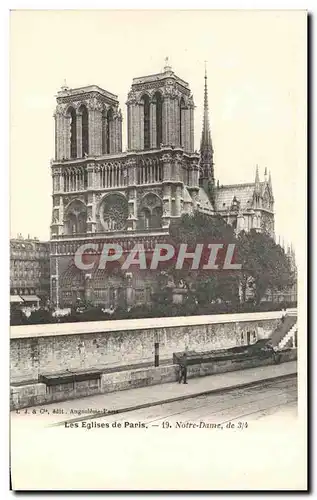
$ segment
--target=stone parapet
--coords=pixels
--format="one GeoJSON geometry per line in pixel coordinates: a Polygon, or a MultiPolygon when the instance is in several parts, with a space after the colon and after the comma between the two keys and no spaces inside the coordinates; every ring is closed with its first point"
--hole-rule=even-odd
{"type": "MultiPolygon", "coordinates": [[[[99,394],[103,394],[178,381],[179,366],[174,364],[156,366],[117,371],[109,373],[102,373],[93,380],[90,375],[85,381],[84,373],[81,373],[81,380],[74,380],[70,385],[69,383],[54,385],[49,385],[35,381],[28,384],[20,385],[16,384],[11,386],[10,393],[10,406],[11,410],[16,410],[27,407],[46,404],[89,396],[99,394]]],[[[231,360],[197,364],[188,366],[188,379],[263,366],[268,366],[273,364],[272,359],[261,359],[251,358],[240,362],[231,360]]],[[[292,349],[281,353],[281,363],[297,360],[297,349],[292,349]]]]}
{"type": "Polygon", "coordinates": [[[57,324],[11,327],[10,355],[11,365],[11,378],[18,380],[37,380],[39,375],[56,373],[67,370],[86,370],[115,363],[122,366],[127,364],[144,362],[145,359],[154,359],[154,339],[159,338],[161,358],[171,359],[174,352],[181,351],[187,346],[190,350],[203,351],[228,348],[247,344],[248,332],[255,334],[256,339],[269,338],[280,321],[280,314],[272,312],[260,315],[262,313],[176,318],[111,321],[68,324],[57,324]]]}

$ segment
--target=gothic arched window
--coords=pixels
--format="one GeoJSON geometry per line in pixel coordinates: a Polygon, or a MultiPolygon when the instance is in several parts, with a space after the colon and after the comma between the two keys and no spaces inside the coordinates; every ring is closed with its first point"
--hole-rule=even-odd
{"type": "Polygon", "coordinates": [[[157,229],[162,227],[162,202],[160,198],[156,194],[152,193],[148,193],[142,200],[139,213],[139,229],[157,229]]]}
{"type": "Polygon", "coordinates": [[[113,138],[112,136],[112,132],[113,126],[112,128],[113,122],[113,112],[112,108],[110,108],[107,113],[106,132],[106,153],[108,154],[112,153],[112,142],[113,138]]]}
{"type": "Polygon", "coordinates": [[[65,215],[65,230],[66,234],[75,234],[79,233],[84,234],[86,231],[86,224],[87,212],[85,204],[79,200],[74,200],[67,208],[65,215]]]}
{"type": "Polygon", "coordinates": [[[79,111],[82,115],[82,157],[86,154],[90,153],[89,152],[89,128],[88,117],[88,113],[87,109],[85,105],[82,105],[79,110],[79,111]]]}
{"type": "Polygon", "coordinates": [[[154,96],[154,97],[156,101],[156,144],[157,148],[159,148],[162,142],[162,97],[160,93],[156,92],[154,96]]]}
{"type": "Polygon", "coordinates": [[[144,149],[149,149],[150,147],[150,101],[148,95],[144,95],[142,98],[143,103],[144,107],[144,121],[143,125],[144,129],[144,149]]]}
{"type": "Polygon", "coordinates": [[[162,207],[160,206],[156,206],[158,207],[154,207],[152,211],[151,223],[151,227],[157,229],[162,227],[162,207]]]}
{"type": "Polygon", "coordinates": [[[82,234],[86,232],[86,214],[85,212],[81,212],[78,216],[77,221],[77,225],[78,233],[82,234]]]}
{"type": "Polygon", "coordinates": [[[75,234],[77,231],[77,222],[76,217],[74,214],[70,213],[67,219],[67,233],[70,234],[75,234]]]}
{"type": "Polygon", "coordinates": [[[146,207],[140,211],[140,223],[141,229],[149,229],[150,227],[151,219],[151,215],[150,210],[146,207]]]}
{"type": "Polygon", "coordinates": [[[77,156],[77,130],[76,117],[76,113],[75,109],[73,107],[69,108],[68,112],[70,116],[70,152],[71,158],[76,158],[77,156]]]}
{"type": "Polygon", "coordinates": [[[102,113],[102,152],[103,154],[107,154],[107,111],[104,109],[102,113]]]}
{"type": "Polygon", "coordinates": [[[184,147],[184,130],[185,126],[184,119],[185,106],[185,102],[183,98],[181,98],[179,105],[179,143],[181,147],[184,147]]]}

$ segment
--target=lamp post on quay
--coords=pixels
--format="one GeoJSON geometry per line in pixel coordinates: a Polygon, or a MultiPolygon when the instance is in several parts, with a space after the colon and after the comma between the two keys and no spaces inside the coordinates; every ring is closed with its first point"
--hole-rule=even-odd
{"type": "Polygon", "coordinates": [[[159,366],[159,333],[157,332],[155,332],[154,341],[154,366],[157,367],[159,366]]]}

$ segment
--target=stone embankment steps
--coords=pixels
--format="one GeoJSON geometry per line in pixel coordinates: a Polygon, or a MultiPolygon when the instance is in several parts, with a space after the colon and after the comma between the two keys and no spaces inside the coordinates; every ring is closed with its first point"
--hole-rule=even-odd
{"type": "Polygon", "coordinates": [[[283,322],[279,325],[277,327],[273,332],[271,339],[271,342],[274,347],[278,347],[283,338],[284,338],[292,327],[296,324],[297,320],[297,316],[293,315],[288,315],[288,313],[285,317],[284,322],[283,322]]]}
{"type": "Polygon", "coordinates": [[[295,330],[294,335],[290,336],[284,344],[283,347],[283,349],[297,348],[298,342],[297,337],[298,339],[298,336],[297,323],[293,328],[295,327],[295,330]]]}
{"type": "Polygon", "coordinates": [[[296,322],[283,338],[280,342],[278,346],[279,349],[283,349],[287,347],[287,346],[291,348],[296,346],[295,345],[293,341],[294,339],[295,341],[295,336],[297,332],[297,322],[296,322]]]}

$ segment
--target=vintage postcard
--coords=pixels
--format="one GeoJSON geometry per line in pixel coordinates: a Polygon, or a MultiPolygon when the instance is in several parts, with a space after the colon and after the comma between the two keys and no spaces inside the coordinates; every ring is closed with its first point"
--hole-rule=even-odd
{"type": "Polygon", "coordinates": [[[132,10],[14,10],[10,16],[10,170],[11,174],[10,297],[10,471],[13,490],[197,491],[305,491],[307,487],[307,313],[306,281],[307,77],[307,15],[306,11],[132,10]]]}

